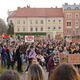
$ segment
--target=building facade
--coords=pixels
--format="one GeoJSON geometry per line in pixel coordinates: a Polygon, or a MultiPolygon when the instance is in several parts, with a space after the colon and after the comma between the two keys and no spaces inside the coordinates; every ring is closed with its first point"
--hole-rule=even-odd
{"type": "Polygon", "coordinates": [[[45,37],[48,38],[53,38],[54,33],[54,31],[56,35],[60,35],[63,36],[63,9],[61,8],[56,8],[58,7],[54,8],[20,8],[20,7],[10,15],[8,17],[8,22],[10,25],[11,21],[13,23],[15,27],[14,28],[14,33],[28,33],[32,34],[34,33],[38,35],[40,32],[40,36],[41,35],[45,34],[45,37]]]}
{"type": "Polygon", "coordinates": [[[68,3],[65,3],[65,5],[63,5],[64,19],[64,37],[71,38],[71,36],[76,35],[74,36],[79,35],[80,35],[80,5],[76,5],[74,2],[74,5],[68,5],[68,3]]]}

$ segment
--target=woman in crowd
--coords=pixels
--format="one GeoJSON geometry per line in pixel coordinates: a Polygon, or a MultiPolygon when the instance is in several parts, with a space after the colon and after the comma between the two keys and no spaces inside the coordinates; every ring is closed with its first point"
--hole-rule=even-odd
{"type": "Polygon", "coordinates": [[[8,70],[4,71],[0,77],[0,80],[21,80],[20,74],[16,71],[12,70],[8,70]]]}
{"type": "Polygon", "coordinates": [[[54,71],[51,75],[49,80],[80,80],[80,77],[77,71],[73,65],[66,63],[62,63],[64,64],[59,65],[54,71]]]}
{"type": "Polygon", "coordinates": [[[45,80],[45,77],[44,72],[41,66],[37,64],[32,64],[34,65],[31,65],[28,71],[27,80],[45,80]]]}

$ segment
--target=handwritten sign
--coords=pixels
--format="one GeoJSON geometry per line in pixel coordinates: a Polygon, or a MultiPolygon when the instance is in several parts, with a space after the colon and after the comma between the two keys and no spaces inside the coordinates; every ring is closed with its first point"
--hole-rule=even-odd
{"type": "Polygon", "coordinates": [[[66,54],[59,53],[58,57],[66,58],[66,54]]]}
{"type": "Polygon", "coordinates": [[[59,60],[59,64],[61,64],[67,62],[66,60],[59,60]]]}
{"type": "Polygon", "coordinates": [[[80,64],[80,54],[70,54],[69,57],[68,62],[72,64],[80,64]]]}

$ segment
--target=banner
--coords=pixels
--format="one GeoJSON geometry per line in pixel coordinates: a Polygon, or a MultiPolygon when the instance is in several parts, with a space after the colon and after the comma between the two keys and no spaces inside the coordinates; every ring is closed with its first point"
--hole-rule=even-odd
{"type": "Polygon", "coordinates": [[[30,35],[31,36],[25,36],[25,42],[34,42],[34,36],[30,35]]]}
{"type": "Polygon", "coordinates": [[[70,54],[68,60],[69,63],[74,64],[80,64],[80,54],[70,54]]]}
{"type": "Polygon", "coordinates": [[[66,58],[66,54],[59,53],[58,57],[66,58]]]}
{"type": "Polygon", "coordinates": [[[53,39],[55,40],[56,31],[53,31],[53,39]]]}

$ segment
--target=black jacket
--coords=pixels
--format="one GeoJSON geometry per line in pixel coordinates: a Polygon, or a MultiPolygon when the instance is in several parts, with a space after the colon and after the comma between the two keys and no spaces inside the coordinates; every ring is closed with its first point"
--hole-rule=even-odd
{"type": "MultiPolygon", "coordinates": [[[[15,61],[11,61],[9,51],[9,49],[7,49],[7,55],[8,53],[7,61],[7,65],[13,65],[15,63],[13,62],[15,61]]],[[[13,50],[12,60],[13,59],[14,60],[15,56],[13,55],[15,55],[13,50]]]]}

